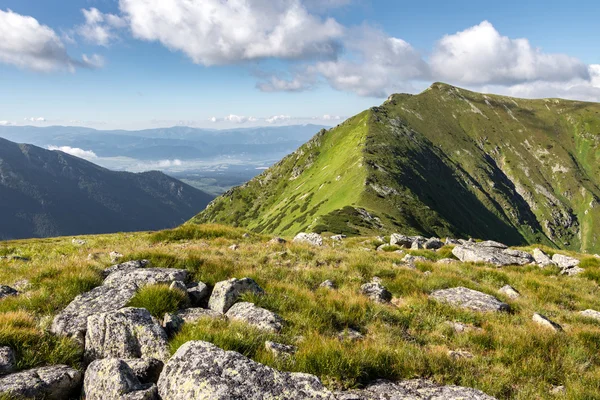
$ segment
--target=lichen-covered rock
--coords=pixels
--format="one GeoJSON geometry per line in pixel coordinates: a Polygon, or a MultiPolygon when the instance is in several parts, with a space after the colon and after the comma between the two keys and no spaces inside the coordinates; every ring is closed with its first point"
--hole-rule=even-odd
{"type": "Polygon", "coordinates": [[[509,249],[504,245],[500,243],[492,241],[487,241],[478,243],[462,241],[463,244],[455,247],[452,251],[453,255],[457,257],[460,261],[467,262],[480,262],[489,263],[497,266],[516,265],[525,265],[534,261],[533,256],[526,252],[517,250],[509,249]]]}
{"type": "Polygon", "coordinates": [[[6,297],[19,295],[18,294],[18,291],[13,288],[9,286],[4,285],[0,285],[0,300],[6,297]]]}
{"type": "Polygon", "coordinates": [[[61,312],[54,318],[51,330],[54,334],[77,337],[82,343],[87,325],[87,319],[90,315],[114,311],[126,306],[137,291],[137,286],[129,284],[125,284],[121,286],[100,286],[95,288],[88,292],[79,295],[61,312]]]}
{"type": "Polygon", "coordinates": [[[519,292],[516,289],[509,285],[505,285],[500,289],[499,290],[500,293],[504,294],[510,298],[512,299],[516,299],[520,297],[521,296],[519,292]]]}
{"type": "Polygon", "coordinates": [[[533,257],[535,261],[540,267],[544,267],[553,265],[557,264],[542,250],[536,247],[533,251],[533,257]]]}
{"type": "Polygon", "coordinates": [[[274,356],[279,357],[289,357],[296,353],[298,349],[296,346],[283,344],[275,342],[269,341],[265,341],[265,349],[271,352],[274,356]]]}
{"type": "Polygon", "coordinates": [[[323,239],[320,234],[314,233],[305,233],[303,232],[296,235],[293,240],[294,243],[302,243],[311,245],[316,246],[322,246],[323,244],[323,239]]]}
{"type": "Polygon", "coordinates": [[[438,238],[430,238],[423,243],[423,247],[424,249],[435,250],[442,248],[445,244],[438,238]]]}
{"type": "Polygon", "coordinates": [[[280,372],[251,360],[238,353],[230,351],[225,351],[209,343],[200,341],[190,341],[181,346],[165,366],[158,383],[159,394],[163,399],[176,400],[226,400],[230,399],[243,400],[266,399],[323,399],[334,400],[333,394],[326,390],[316,376],[305,374],[280,372]]]}
{"type": "Polygon", "coordinates": [[[164,367],[164,362],[153,358],[138,358],[134,359],[124,359],[123,361],[129,366],[138,380],[143,384],[152,383],[157,383],[161,372],[164,367]]]}
{"type": "Polygon", "coordinates": [[[114,358],[105,358],[107,359],[97,360],[91,363],[86,370],[84,382],[84,393],[86,400],[158,400],[158,393],[156,385],[152,384],[142,384],[135,375],[127,363],[122,360],[114,358]]]}
{"type": "Polygon", "coordinates": [[[600,320],[600,312],[595,310],[589,309],[586,310],[582,311],[581,310],[580,315],[581,315],[588,318],[592,318],[598,320],[600,320]]]}
{"type": "Polygon", "coordinates": [[[558,324],[553,321],[552,321],[545,316],[538,313],[534,313],[532,319],[535,323],[539,325],[552,330],[556,332],[560,332],[563,331],[562,327],[558,324]]]}
{"type": "Polygon", "coordinates": [[[571,268],[576,267],[579,265],[580,261],[578,259],[560,254],[554,254],[552,258],[552,261],[558,265],[561,269],[567,269],[571,268]]]}
{"type": "Polygon", "coordinates": [[[23,399],[36,399],[63,400],[78,397],[78,393],[81,387],[82,379],[82,373],[74,369],[64,365],[57,365],[32,369],[0,377],[0,395],[9,395],[16,398],[23,399]]]}
{"type": "Polygon", "coordinates": [[[241,302],[233,305],[225,314],[229,319],[241,321],[260,329],[277,333],[281,331],[284,321],[280,316],[273,312],[256,306],[254,304],[246,302],[241,302]]]}
{"type": "Polygon", "coordinates": [[[373,280],[372,282],[366,283],[361,286],[360,291],[362,294],[368,297],[372,300],[379,303],[388,303],[392,300],[392,295],[380,282],[373,280]]]}
{"type": "Polygon", "coordinates": [[[218,282],[215,286],[209,300],[209,308],[215,311],[222,313],[227,312],[232,305],[236,302],[243,293],[251,293],[260,295],[264,293],[263,289],[251,278],[247,278],[237,279],[233,278],[226,281],[218,282]]]}
{"type": "Polygon", "coordinates": [[[174,281],[170,284],[169,289],[174,290],[179,290],[187,294],[187,288],[186,284],[182,281],[174,281]]]}
{"type": "Polygon", "coordinates": [[[0,346],[0,375],[8,374],[14,371],[16,367],[16,361],[15,356],[13,351],[10,347],[6,346],[0,346]]]}
{"type": "Polygon", "coordinates": [[[190,308],[186,309],[180,310],[175,313],[166,313],[163,320],[163,327],[169,335],[173,334],[180,330],[184,323],[194,323],[204,318],[223,318],[223,314],[217,312],[209,309],[199,308],[190,308]]]}
{"type": "Polygon", "coordinates": [[[492,296],[478,291],[462,287],[457,287],[455,288],[437,290],[431,293],[430,297],[438,301],[450,304],[451,305],[476,311],[509,311],[510,309],[509,305],[504,303],[492,296]]]}
{"type": "Polygon", "coordinates": [[[441,386],[423,379],[414,379],[400,382],[378,381],[361,390],[354,390],[347,392],[340,392],[336,393],[336,400],[496,400],[493,398],[478,390],[470,388],[455,386],[441,386]]]}
{"type": "Polygon", "coordinates": [[[168,359],[169,355],[167,336],[164,330],[146,309],[129,307],[106,313],[92,315],[88,318],[85,342],[85,358],[88,362],[100,358],[114,357],[123,359],[130,358],[154,358],[164,361],[168,359]]]}
{"type": "Polygon", "coordinates": [[[111,274],[120,271],[130,270],[134,269],[147,267],[151,263],[147,260],[133,260],[130,261],[114,265],[106,269],[102,273],[103,277],[106,278],[111,274]]]}
{"type": "Polygon", "coordinates": [[[140,288],[144,286],[156,284],[169,284],[175,281],[187,281],[188,274],[187,271],[180,269],[158,268],[135,268],[133,269],[129,269],[117,271],[110,274],[104,281],[103,286],[118,286],[126,284],[131,284],[140,288]]]}

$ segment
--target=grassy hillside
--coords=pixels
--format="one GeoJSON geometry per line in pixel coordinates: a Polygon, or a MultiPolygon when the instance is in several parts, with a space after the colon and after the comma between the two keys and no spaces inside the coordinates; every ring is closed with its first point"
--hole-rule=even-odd
{"type": "Polygon", "coordinates": [[[591,228],[600,223],[600,104],[554,99],[529,100],[475,93],[437,82],[419,95],[393,95],[380,107],[372,108],[328,131],[321,131],[315,138],[278,164],[246,185],[232,190],[216,200],[191,222],[217,222],[246,227],[256,232],[291,234],[304,230],[351,234],[399,231],[441,236],[470,236],[504,241],[510,244],[543,243],[553,247],[597,252],[600,248],[599,234],[591,228]]]}
{"type": "MultiPolygon", "coordinates": [[[[373,251],[381,243],[369,237],[357,237],[341,242],[326,241],[326,246],[318,248],[295,244],[267,244],[270,237],[254,234],[243,236],[245,230],[217,225],[188,225],[171,231],[77,237],[87,242],[79,246],[71,243],[72,237],[0,242],[0,255],[14,255],[31,259],[0,259],[0,283],[12,285],[26,278],[31,285],[19,296],[0,300],[0,346],[7,345],[16,350],[19,369],[62,362],[80,368],[81,356],[79,347],[69,339],[61,339],[47,332],[52,316],[59,312],[78,294],[102,283],[101,271],[110,265],[108,252],[119,251],[128,259],[148,258],[155,267],[184,268],[197,280],[212,284],[233,277],[252,277],[266,290],[266,296],[245,298],[281,315],[287,321],[280,336],[262,332],[243,324],[217,320],[205,320],[187,326],[170,340],[172,352],[188,340],[207,340],[223,348],[238,351],[256,360],[281,369],[316,374],[332,389],[359,387],[377,378],[398,379],[425,377],[444,384],[455,384],[477,388],[500,399],[595,399],[600,391],[600,322],[580,316],[577,312],[589,308],[599,310],[600,259],[578,255],[586,272],[576,277],[560,276],[558,268],[532,266],[499,268],[481,264],[441,264],[434,261],[451,254],[448,246],[439,251],[406,251],[428,258],[413,270],[398,266],[403,255],[392,252],[373,251]],[[428,296],[435,289],[463,286],[491,294],[510,304],[512,313],[481,313],[457,309],[431,300],[428,296]],[[376,304],[358,293],[360,285],[370,280],[377,275],[395,297],[390,305],[376,304]],[[290,359],[275,359],[264,347],[265,340],[298,345],[298,353],[290,359]],[[564,332],[557,334],[531,321],[533,312],[542,313],[563,326],[564,332]],[[339,340],[336,335],[347,327],[359,331],[365,338],[359,341],[339,340]],[[514,286],[523,295],[515,301],[497,291],[506,284],[514,286]],[[474,329],[458,334],[447,322],[460,322],[474,329]],[[449,350],[470,352],[473,358],[452,359],[449,350]],[[318,287],[326,278],[335,281],[336,291],[318,287]],[[565,385],[565,393],[549,394],[558,385],[565,385]],[[240,245],[237,251],[228,249],[233,243],[240,245]]],[[[134,298],[134,304],[148,307],[157,315],[176,307],[181,300],[165,292],[165,288],[148,287],[134,298]]]]}

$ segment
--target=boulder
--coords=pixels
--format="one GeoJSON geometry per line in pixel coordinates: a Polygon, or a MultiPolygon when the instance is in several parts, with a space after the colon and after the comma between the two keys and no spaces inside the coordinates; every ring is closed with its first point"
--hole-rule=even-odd
{"type": "Polygon", "coordinates": [[[31,282],[27,279],[21,279],[16,281],[10,286],[18,292],[25,292],[31,289],[33,287],[32,286],[31,282]]]}
{"type": "Polygon", "coordinates": [[[133,260],[130,261],[114,265],[106,269],[102,273],[103,277],[106,278],[111,274],[115,272],[147,267],[151,263],[147,260],[133,260]]]}
{"type": "Polygon", "coordinates": [[[166,332],[146,309],[129,307],[88,317],[85,344],[85,358],[88,362],[96,359],[109,357],[124,358],[155,358],[163,361],[169,358],[169,351],[166,332]]]}
{"type": "Polygon", "coordinates": [[[110,274],[104,281],[102,286],[118,286],[130,284],[134,285],[140,288],[144,286],[158,284],[170,284],[174,281],[187,281],[188,275],[187,271],[180,269],[158,268],[136,268],[117,271],[110,274]]]}
{"type": "Polygon", "coordinates": [[[330,280],[326,280],[320,284],[319,287],[330,289],[334,290],[336,287],[334,282],[330,280]]]}
{"type": "Polygon", "coordinates": [[[523,251],[509,249],[504,245],[498,242],[490,241],[476,243],[463,241],[462,245],[455,246],[452,252],[460,261],[467,262],[482,262],[492,264],[496,266],[517,265],[525,265],[534,261],[533,256],[523,251]]]}
{"type": "Polygon", "coordinates": [[[403,257],[402,261],[413,265],[418,262],[429,262],[430,260],[425,257],[421,256],[415,256],[408,254],[403,257]]]}
{"type": "Polygon", "coordinates": [[[275,237],[269,241],[268,244],[284,244],[288,242],[284,239],[280,237],[275,237]]]}
{"type": "Polygon", "coordinates": [[[82,246],[86,244],[86,241],[81,239],[74,239],[76,238],[72,239],[72,244],[79,246],[82,246]]]}
{"type": "Polygon", "coordinates": [[[510,309],[509,305],[488,294],[462,287],[457,287],[455,288],[437,290],[431,293],[430,297],[438,301],[450,304],[451,305],[476,311],[495,311],[493,312],[509,311],[510,309]]]}
{"type": "Polygon", "coordinates": [[[303,232],[296,235],[293,240],[294,243],[300,243],[307,244],[315,246],[322,246],[323,244],[323,239],[320,234],[314,233],[305,233],[303,232]]]}
{"type": "Polygon", "coordinates": [[[0,377],[0,395],[8,395],[15,398],[24,399],[37,399],[60,400],[69,399],[78,396],[81,387],[82,379],[82,373],[74,369],[64,365],[57,365],[32,369],[0,377]]]}
{"type": "Polygon", "coordinates": [[[551,266],[556,264],[544,251],[536,247],[533,251],[533,257],[536,263],[541,267],[551,266]]]}
{"type": "Polygon", "coordinates": [[[451,359],[455,360],[466,359],[470,359],[475,358],[473,354],[467,351],[461,350],[449,350],[447,354],[451,359]]]}
{"type": "Polygon", "coordinates": [[[337,234],[339,235],[334,235],[329,238],[332,240],[337,241],[341,241],[347,237],[348,236],[341,234],[337,234]]]}
{"type": "Polygon", "coordinates": [[[448,237],[447,237],[445,241],[445,245],[452,245],[452,246],[461,244],[461,242],[457,239],[452,238],[448,237]]]}
{"type": "Polygon", "coordinates": [[[0,300],[6,297],[19,295],[18,294],[18,291],[13,288],[9,286],[4,285],[0,285],[0,300]]]}
{"type": "Polygon", "coordinates": [[[263,290],[252,278],[245,278],[239,279],[233,278],[226,281],[222,281],[217,283],[214,288],[208,304],[209,308],[215,311],[222,313],[227,312],[232,305],[236,302],[243,293],[251,293],[260,295],[265,294],[263,290]]]}
{"type": "Polygon", "coordinates": [[[13,351],[10,347],[6,346],[0,346],[0,375],[4,375],[13,372],[16,368],[16,359],[13,351]]]}
{"type": "Polygon", "coordinates": [[[164,367],[164,362],[153,358],[142,359],[144,358],[138,358],[136,359],[124,359],[123,361],[129,366],[138,380],[143,384],[152,383],[157,383],[161,372],[164,367]]]}
{"type": "Polygon", "coordinates": [[[436,250],[441,248],[445,245],[444,244],[440,239],[436,238],[431,238],[429,239],[423,243],[423,249],[436,250]]]}
{"type": "Polygon", "coordinates": [[[235,251],[239,249],[239,245],[235,244],[232,245],[227,248],[232,251],[235,251]]]}
{"type": "Polygon", "coordinates": [[[158,392],[155,384],[142,384],[125,361],[114,358],[105,358],[107,359],[97,360],[91,363],[86,370],[83,390],[86,400],[158,400],[158,392]]]}
{"type": "Polygon", "coordinates": [[[582,311],[579,314],[582,316],[589,318],[595,319],[600,321],[600,312],[595,310],[589,309],[582,311]]]}
{"type": "Polygon", "coordinates": [[[563,331],[562,327],[558,324],[544,316],[538,313],[534,313],[532,319],[535,323],[546,328],[548,328],[556,332],[560,332],[563,331]]]}
{"type": "Polygon", "coordinates": [[[284,324],[284,320],[280,316],[273,312],[256,306],[254,304],[246,302],[241,302],[235,304],[229,309],[225,315],[232,320],[242,321],[256,328],[276,333],[280,332],[284,324]]]}
{"type": "Polygon", "coordinates": [[[579,265],[580,261],[578,259],[560,254],[554,254],[552,258],[552,261],[558,265],[561,269],[567,269],[571,268],[576,267],[579,265]]]}
{"type": "Polygon", "coordinates": [[[379,303],[388,303],[392,300],[392,295],[380,282],[373,279],[373,281],[368,283],[363,284],[360,289],[360,293],[368,297],[372,300],[379,303]]]}
{"type": "Polygon", "coordinates": [[[284,358],[289,357],[296,353],[298,349],[296,346],[283,344],[275,342],[269,341],[265,341],[265,349],[270,352],[276,357],[284,358]]]}
{"type": "Polygon", "coordinates": [[[510,285],[506,285],[499,289],[499,292],[506,295],[507,296],[512,299],[516,299],[520,297],[521,296],[519,292],[511,286],[510,285]]]}
{"type": "Polygon", "coordinates": [[[418,250],[423,249],[423,242],[419,241],[420,240],[415,240],[411,245],[410,249],[413,250],[418,250]]]}
{"type": "Polygon", "coordinates": [[[478,390],[470,388],[455,386],[441,386],[426,380],[420,379],[411,380],[396,382],[392,382],[380,380],[368,385],[365,389],[346,392],[340,392],[336,393],[336,400],[467,400],[496,400],[493,398],[478,390]]]}
{"type": "Polygon", "coordinates": [[[174,281],[170,284],[169,289],[172,290],[179,290],[184,293],[187,294],[187,288],[186,284],[182,281],[174,281]]]}
{"type": "Polygon", "coordinates": [[[236,352],[222,350],[210,343],[199,341],[190,341],[181,346],[165,366],[158,383],[159,394],[163,399],[176,400],[218,400],[234,399],[239,400],[264,399],[323,399],[334,400],[333,396],[321,383],[318,378],[307,374],[281,372],[256,362],[236,352]]]}
{"type": "Polygon", "coordinates": [[[390,245],[395,246],[393,245],[401,247],[408,248],[411,246],[414,241],[411,237],[404,235],[394,233],[394,234],[391,235],[390,240],[390,245]]]}
{"type": "Polygon", "coordinates": [[[575,267],[568,268],[561,270],[560,274],[562,275],[573,276],[578,275],[584,272],[585,271],[584,269],[577,266],[575,267]]]}
{"type": "Polygon", "coordinates": [[[197,306],[203,305],[204,303],[210,295],[210,289],[205,283],[201,282],[195,282],[187,285],[187,292],[192,305],[197,306]]]}
{"type": "Polygon", "coordinates": [[[223,314],[217,312],[209,309],[199,308],[190,308],[186,309],[180,310],[175,313],[166,313],[163,320],[163,326],[167,334],[171,335],[179,331],[184,323],[194,323],[204,318],[223,318],[223,314]]]}

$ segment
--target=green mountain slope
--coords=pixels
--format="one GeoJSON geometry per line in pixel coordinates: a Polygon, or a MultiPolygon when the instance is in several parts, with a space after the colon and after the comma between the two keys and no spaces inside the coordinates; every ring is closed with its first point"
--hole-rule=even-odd
{"type": "Polygon", "coordinates": [[[350,234],[400,231],[428,235],[470,236],[499,240],[512,244],[537,242],[563,248],[591,251],[600,249],[599,234],[592,229],[600,224],[600,113],[600,104],[554,99],[529,100],[475,93],[437,82],[419,95],[394,94],[383,105],[364,112],[327,131],[321,131],[312,140],[252,181],[217,198],[206,210],[194,218],[192,222],[221,222],[246,227],[258,232],[292,235],[302,230],[350,234]]]}

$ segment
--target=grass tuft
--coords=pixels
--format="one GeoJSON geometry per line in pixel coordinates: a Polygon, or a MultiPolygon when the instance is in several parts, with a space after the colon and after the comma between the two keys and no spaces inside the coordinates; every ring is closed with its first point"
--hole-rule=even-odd
{"type": "Polygon", "coordinates": [[[168,285],[159,284],[144,287],[138,291],[128,304],[129,307],[146,308],[150,313],[150,314],[158,319],[162,319],[166,313],[171,313],[176,311],[185,306],[188,299],[187,294],[180,290],[176,289],[170,289],[168,285]]]}

